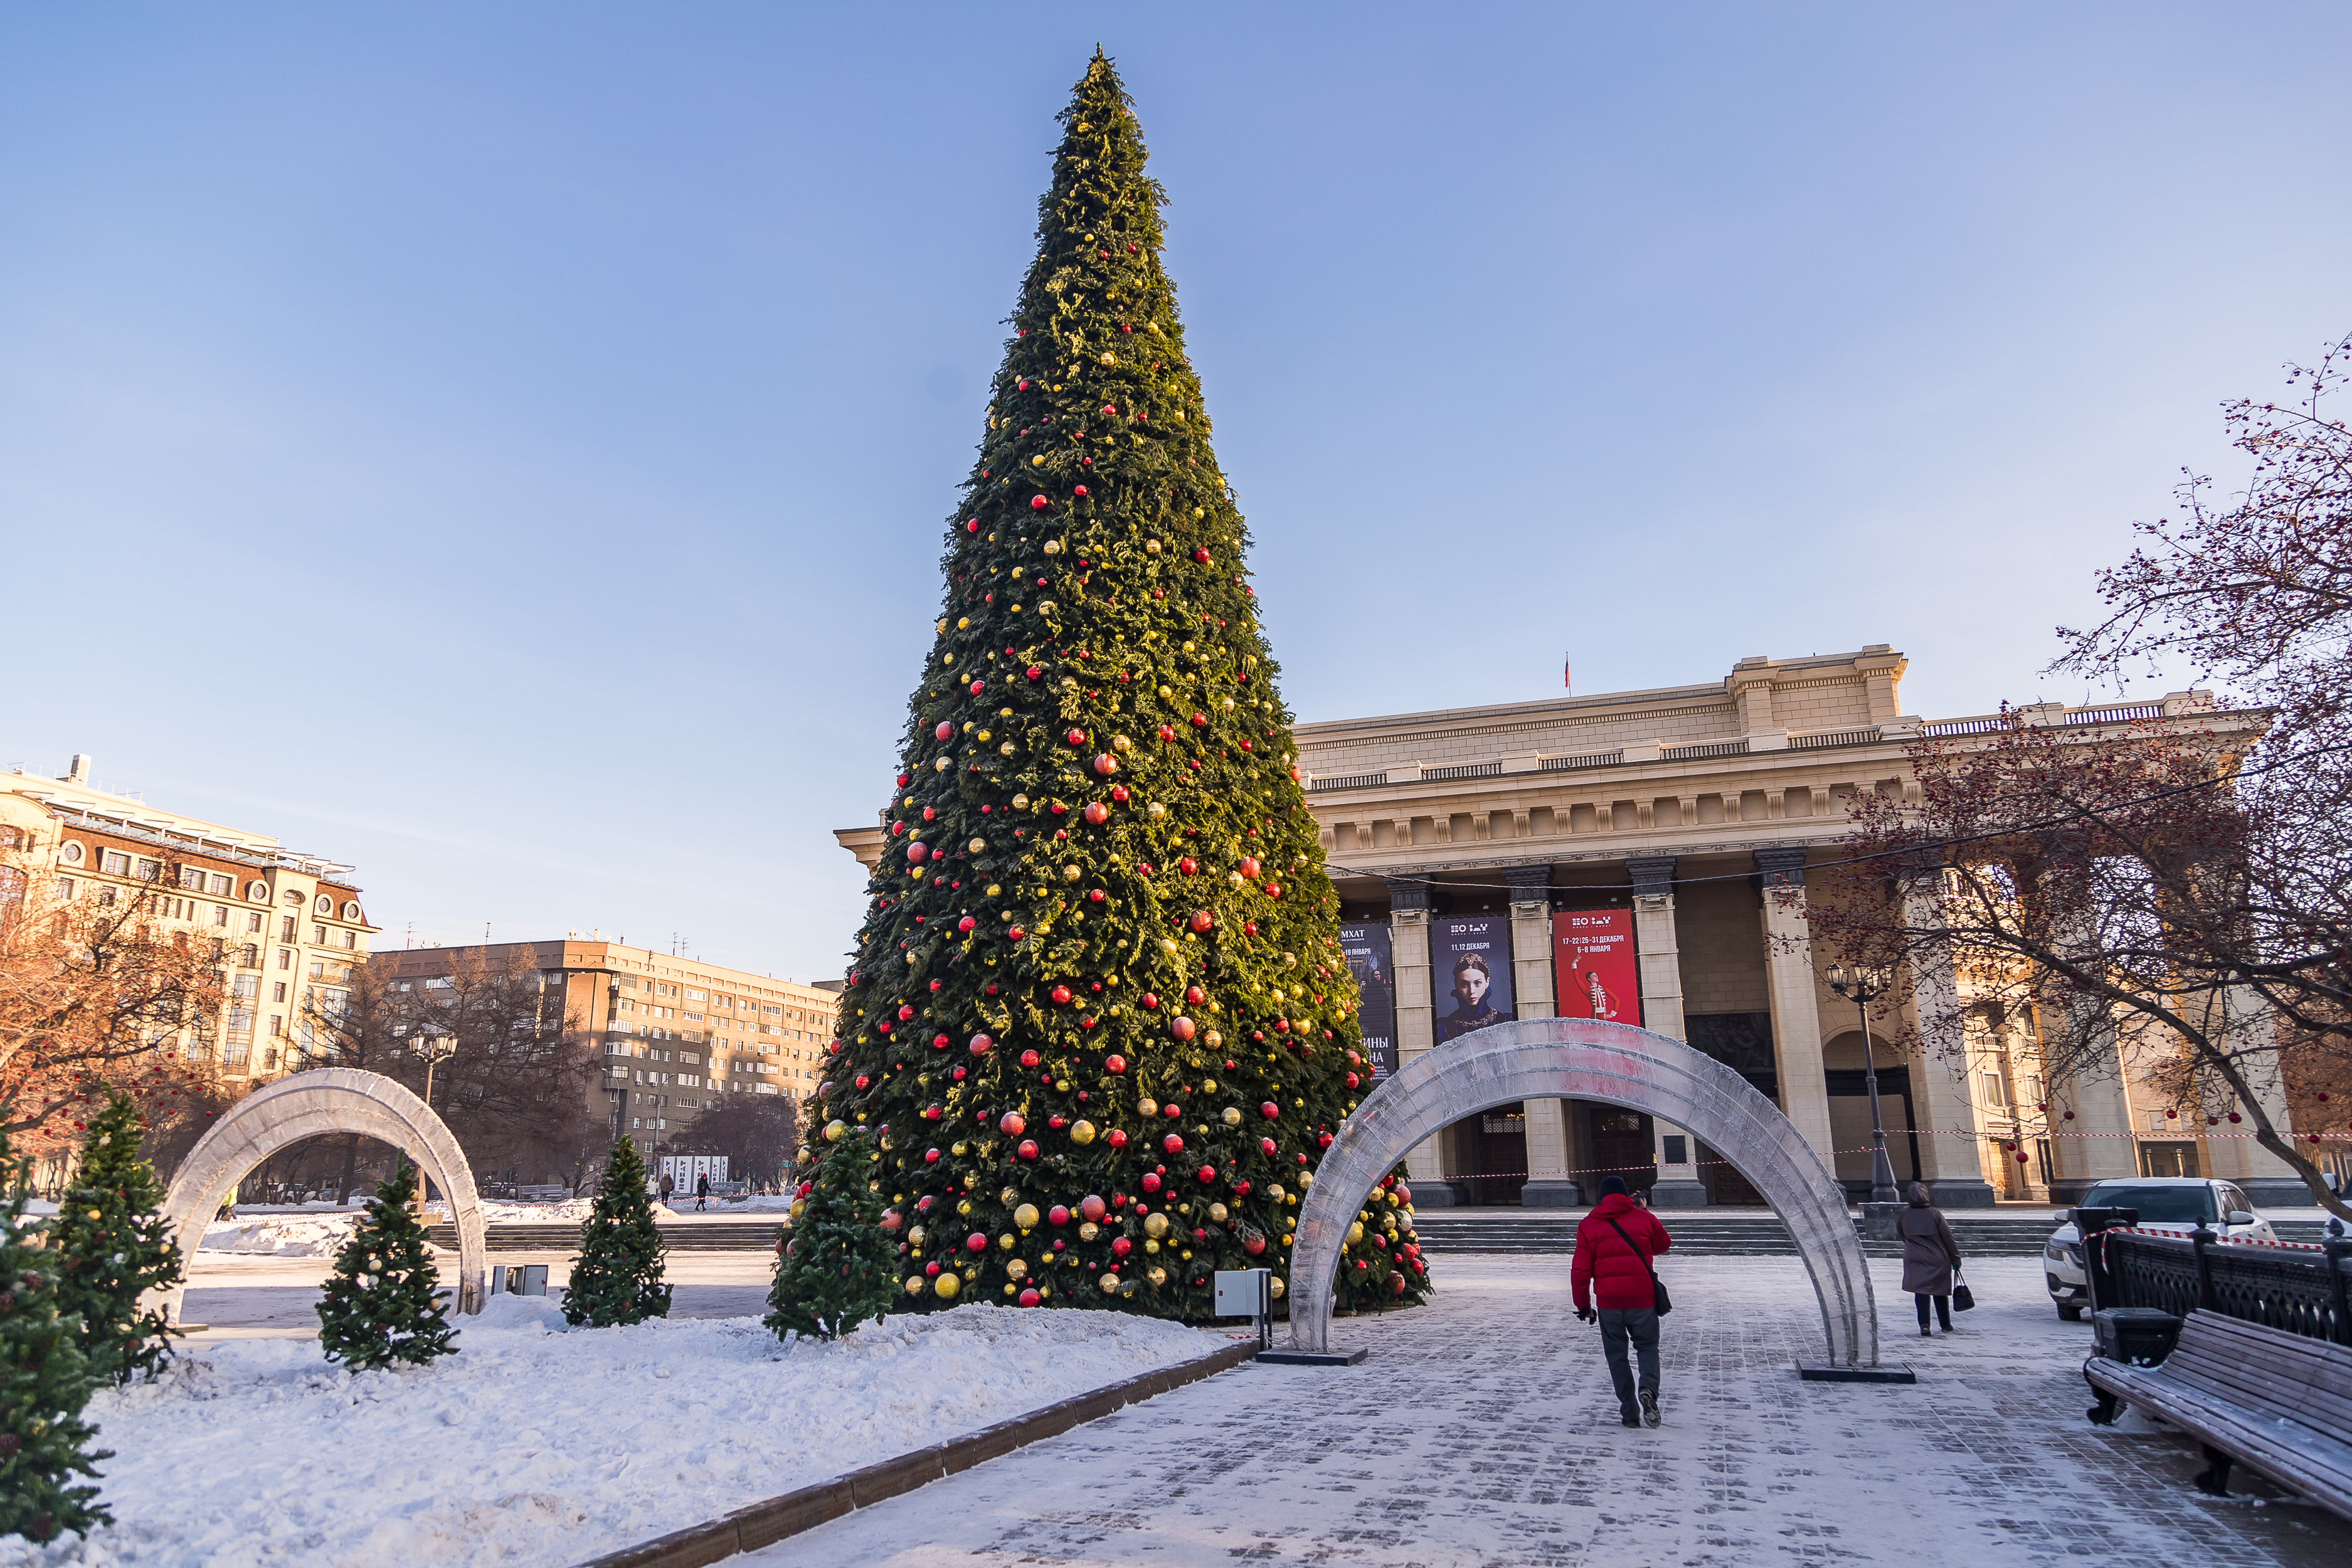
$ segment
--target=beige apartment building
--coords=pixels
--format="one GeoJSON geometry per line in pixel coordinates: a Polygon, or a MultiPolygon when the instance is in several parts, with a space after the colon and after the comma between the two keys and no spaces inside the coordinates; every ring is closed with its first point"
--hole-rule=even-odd
{"type": "MultiPolygon", "coordinates": [[[[1847,803],[1863,791],[1918,795],[1905,748],[1918,736],[1983,732],[2011,721],[1992,713],[1927,721],[1901,710],[1905,657],[1881,644],[1853,653],[1740,660],[1726,677],[1704,684],[1298,725],[1295,742],[1342,907],[1343,941],[1365,986],[1365,1036],[1384,1072],[1495,1016],[1595,1016],[1643,1025],[1722,1059],[1780,1105],[1857,1198],[1867,1194],[1871,1164],[1864,1034],[1854,1005],[1826,984],[1836,954],[1814,951],[1803,912],[1804,875],[1849,831],[1847,803]]],[[[2120,1050],[2112,1073],[2051,1081],[2042,1069],[2035,1016],[1992,1015],[1950,973],[1912,976],[1916,991],[1959,1012],[1964,1050],[1948,1058],[1898,1051],[1873,1035],[1890,1153],[1898,1180],[1925,1179],[1944,1206],[2071,1200],[2095,1179],[2137,1174],[2210,1174],[2239,1181],[2259,1203],[2306,1204],[2302,1184],[2237,1129],[2182,1117],[2120,1050]]],[[[1754,1189],[1685,1131],[1617,1108],[1570,1100],[1503,1106],[1453,1126],[1411,1156],[1415,1189],[1424,1204],[1570,1205],[1591,1200],[1601,1174],[1624,1173],[1663,1206],[1756,1204],[1754,1189]]],[[[2263,716],[2215,711],[2209,693],[2186,692],[2135,706],[2029,706],[2013,721],[2091,729],[2168,721],[2252,742],[2263,716]]],[[[836,834],[867,865],[880,853],[879,828],[836,834]]]]}
{"type": "Polygon", "coordinates": [[[649,1143],[678,1130],[730,1094],[782,1094],[800,1099],[814,1092],[838,1000],[837,987],[799,984],[604,940],[572,935],[561,940],[408,949],[381,952],[375,962],[396,981],[423,982],[452,973],[463,960],[501,968],[519,961],[562,992],[563,1015],[603,1056],[604,1072],[590,1091],[590,1112],[614,1130],[649,1143]]]}
{"type": "Polygon", "coordinates": [[[89,755],[76,755],[66,775],[52,779],[16,770],[0,776],[0,836],[32,874],[27,897],[109,905],[160,880],[165,885],[161,908],[166,928],[217,946],[226,997],[220,1016],[154,1043],[211,1064],[231,1082],[263,1081],[293,1069],[301,1018],[309,1006],[329,1011],[341,1004],[352,968],[367,960],[371,936],[353,867],[288,850],[274,837],[149,805],[135,794],[101,788],[90,780],[89,755]]]}

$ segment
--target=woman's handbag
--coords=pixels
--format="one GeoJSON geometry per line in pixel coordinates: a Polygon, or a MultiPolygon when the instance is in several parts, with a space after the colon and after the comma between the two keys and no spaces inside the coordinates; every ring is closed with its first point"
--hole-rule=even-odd
{"type": "Polygon", "coordinates": [[[1655,1274],[1645,1253],[1631,1240],[1630,1237],[1613,1218],[1604,1222],[1611,1226],[1642,1262],[1653,1283],[1654,1311],[1662,1317],[1671,1312],[1673,1305],[1666,1288],[1655,1274]]]}
{"type": "Polygon", "coordinates": [[[1975,1304],[1972,1293],[1963,1279],[1958,1278],[1958,1269],[1955,1268],[1955,1285],[1952,1299],[1953,1309],[1958,1312],[1972,1310],[1975,1304]]]}

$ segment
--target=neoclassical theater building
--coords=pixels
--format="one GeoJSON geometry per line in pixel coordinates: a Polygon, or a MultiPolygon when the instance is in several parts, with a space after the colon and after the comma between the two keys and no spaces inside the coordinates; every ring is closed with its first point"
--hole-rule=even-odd
{"type": "MultiPolygon", "coordinates": [[[[1867,1195],[1871,1166],[1864,1030],[1855,1004],[1832,991],[1803,913],[1804,876],[1849,832],[1848,801],[1861,791],[1917,795],[1905,747],[1918,736],[1980,731],[2005,721],[1994,714],[1927,721],[1900,711],[1904,656],[1876,644],[1849,654],[1741,659],[1723,679],[1696,685],[1297,725],[1297,756],[1342,904],[1343,940],[1365,988],[1364,1034],[1388,1071],[1465,1031],[1509,1017],[1600,1016],[1639,1025],[1689,1043],[1730,1066],[1778,1103],[1856,1198],[1867,1195]]],[[[1945,1207],[2071,1200],[2101,1177],[2197,1173],[2237,1181],[2255,1202],[2307,1203],[2301,1183],[2237,1129],[2181,1116],[2119,1055],[2110,1074],[2044,1081],[2034,1016],[1990,1016],[1948,980],[1906,988],[1960,1009],[1965,1051],[1922,1053],[1873,1032],[1883,1115],[1897,1180],[1924,1179],[1945,1207]]],[[[1455,1124],[1412,1152],[1410,1169],[1420,1205],[1580,1206],[1612,1172],[1647,1188],[1662,1208],[1760,1203],[1743,1178],[1685,1130],[1599,1103],[1545,1100],[1496,1108],[1455,1124]]],[[[2112,727],[2176,718],[2203,730],[2259,731],[2261,714],[2216,712],[2209,693],[2188,692],[2130,707],[2012,709],[2020,722],[2112,727]]],[[[870,865],[882,836],[866,827],[836,836],[870,865]]]]}

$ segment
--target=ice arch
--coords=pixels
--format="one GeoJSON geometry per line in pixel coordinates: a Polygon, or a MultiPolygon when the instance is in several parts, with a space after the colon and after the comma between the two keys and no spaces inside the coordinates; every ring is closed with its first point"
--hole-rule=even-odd
{"type": "MultiPolygon", "coordinates": [[[[461,1314],[480,1311],[486,1279],[486,1226],[465,1155],[444,1121],[417,1096],[390,1078],[356,1068],[325,1068],[291,1074],[253,1092],[226,1113],[196,1143],[170,1185],[163,1209],[185,1259],[194,1262],[207,1222],[238,1181],[272,1154],[293,1143],[326,1133],[356,1133],[396,1146],[439,1186],[452,1211],[459,1241],[459,1280],[455,1300],[461,1314]]],[[[163,1296],[170,1320],[178,1322],[184,1283],[163,1296]]]]}
{"type": "Polygon", "coordinates": [[[1582,1019],[1545,1018],[1492,1026],[1426,1052],[1374,1089],[1348,1120],[1318,1166],[1297,1222],[1288,1288],[1292,1345],[1302,1351],[1328,1352],[1334,1282],[1348,1229],[1376,1184],[1412,1148],[1455,1121],[1501,1104],[1543,1098],[1575,1098],[1643,1111],[1687,1130],[1716,1150],[1755,1186],[1790,1232],[1816,1290],[1832,1367],[1877,1366],[1876,1322],[1871,1281],[1843,1190],[1827,1166],[1777,1106],[1730,1068],[1675,1040],[1635,1026],[1582,1019]]]}

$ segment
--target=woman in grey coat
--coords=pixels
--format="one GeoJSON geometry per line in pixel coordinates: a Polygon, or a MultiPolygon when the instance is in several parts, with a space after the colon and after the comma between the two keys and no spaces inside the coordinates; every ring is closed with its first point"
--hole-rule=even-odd
{"type": "Polygon", "coordinates": [[[1960,1264],[1960,1255],[1948,1220],[1932,1205],[1929,1188],[1916,1181],[1909,1188],[1908,1207],[1897,1219],[1896,1231],[1904,1245],[1903,1289],[1914,1295],[1921,1337],[1930,1337],[1929,1314],[1931,1299],[1943,1332],[1953,1332],[1950,1307],[1954,1271],[1960,1264]]]}

